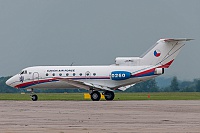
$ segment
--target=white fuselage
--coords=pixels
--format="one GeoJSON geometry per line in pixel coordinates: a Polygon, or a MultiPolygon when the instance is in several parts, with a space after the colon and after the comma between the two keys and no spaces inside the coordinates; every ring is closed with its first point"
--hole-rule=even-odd
{"type": "Polygon", "coordinates": [[[117,89],[119,87],[127,85],[134,84],[157,76],[159,76],[154,74],[155,68],[155,66],[121,66],[112,65],[108,66],[43,66],[29,67],[24,69],[18,74],[14,76],[9,80],[8,79],[7,84],[16,88],[77,88],[77,87],[60,80],[61,79],[78,80],[76,81],[86,82],[99,85],[108,87],[113,89],[117,89]],[[123,80],[112,80],[111,75],[112,71],[126,71],[131,73],[131,77],[127,79],[123,80]],[[15,81],[13,82],[10,81],[15,81]]]}

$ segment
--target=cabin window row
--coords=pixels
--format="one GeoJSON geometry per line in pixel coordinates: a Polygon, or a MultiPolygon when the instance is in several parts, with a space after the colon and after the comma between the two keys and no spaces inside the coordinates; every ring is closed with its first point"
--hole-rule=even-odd
{"type": "MultiPolygon", "coordinates": [[[[67,72],[65,75],[61,73],[59,73],[59,76],[70,76],[69,72],[68,74],[67,72]]],[[[90,76],[90,73],[87,73],[84,75],[89,76],[90,76]]],[[[78,76],[83,76],[82,72],[81,74],[80,72],[78,76]]],[[[46,76],[50,76],[50,74],[48,73],[46,73],[46,76]]],[[[72,76],[76,76],[76,73],[73,73],[72,76]]],[[[55,73],[52,73],[52,76],[55,76],[55,73]]],[[[96,76],[96,73],[93,73],[93,76],[96,76]]]]}

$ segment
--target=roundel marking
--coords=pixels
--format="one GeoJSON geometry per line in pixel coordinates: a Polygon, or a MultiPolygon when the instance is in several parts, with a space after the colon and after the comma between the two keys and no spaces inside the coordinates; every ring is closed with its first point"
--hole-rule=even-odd
{"type": "Polygon", "coordinates": [[[154,52],[154,56],[159,57],[161,54],[162,53],[158,50],[155,50],[154,52]]]}

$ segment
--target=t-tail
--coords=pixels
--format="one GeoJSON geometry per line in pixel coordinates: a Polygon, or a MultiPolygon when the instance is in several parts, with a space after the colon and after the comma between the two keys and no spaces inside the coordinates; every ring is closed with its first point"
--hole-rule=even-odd
{"type": "Polygon", "coordinates": [[[179,53],[182,47],[186,44],[183,43],[186,41],[194,40],[192,39],[159,39],[156,44],[148,51],[140,58],[142,58],[140,63],[142,64],[140,65],[151,65],[158,66],[162,68],[168,68],[172,63],[176,57],[179,53]]]}
{"type": "Polygon", "coordinates": [[[185,45],[184,42],[187,41],[194,40],[192,39],[188,39],[185,38],[181,39],[161,39],[157,41],[155,45],[154,45],[146,52],[140,57],[120,57],[116,58],[116,65],[123,65],[144,66],[157,66],[161,68],[168,68],[172,63],[180,51],[183,46],[185,45]]]}

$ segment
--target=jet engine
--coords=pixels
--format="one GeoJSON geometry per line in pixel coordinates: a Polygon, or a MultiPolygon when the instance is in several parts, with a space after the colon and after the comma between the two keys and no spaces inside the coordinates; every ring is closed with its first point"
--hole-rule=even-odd
{"type": "Polygon", "coordinates": [[[164,74],[164,68],[156,68],[154,72],[155,75],[159,75],[164,74]]]}

